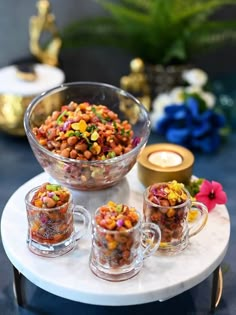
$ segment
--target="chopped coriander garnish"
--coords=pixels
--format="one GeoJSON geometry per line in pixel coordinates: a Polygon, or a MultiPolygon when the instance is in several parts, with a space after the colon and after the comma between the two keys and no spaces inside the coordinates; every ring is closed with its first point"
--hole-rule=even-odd
{"type": "Polygon", "coordinates": [[[74,135],[79,138],[81,136],[81,132],[80,131],[76,131],[75,130],[74,135]]]}
{"type": "Polygon", "coordinates": [[[52,199],[55,201],[61,200],[60,199],[57,195],[53,195],[52,199]]]}
{"type": "Polygon", "coordinates": [[[96,106],[92,106],[91,111],[92,109],[92,111],[99,119],[102,123],[106,123],[108,121],[102,117],[104,116],[101,115],[101,113],[97,112],[96,108],[94,107],[96,106]]]}
{"type": "Polygon", "coordinates": [[[117,130],[117,125],[116,121],[113,121],[113,125],[116,130],[117,130]]]}
{"type": "Polygon", "coordinates": [[[109,151],[107,155],[108,158],[112,158],[117,156],[116,155],[114,151],[109,151]]]}
{"type": "Polygon", "coordinates": [[[130,130],[125,130],[123,127],[121,130],[121,135],[124,136],[129,136],[130,134],[130,130]]]}
{"type": "Polygon", "coordinates": [[[65,134],[69,137],[76,135],[75,134],[75,132],[73,131],[69,131],[65,134]]]}
{"type": "Polygon", "coordinates": [[[68,113],[65,109],[59,116],[56,121],[57,121],[57,124],[62,124],[63,123],[63,119],[62,118],[68,114],[68,113]]]}
{"type": "Polygon", "coordinates": [[[47,186],[46,184],[46,189],[49,191],[56,191],[60,189],[61,187],[61,185],[55,184],[48,184],[47,186]]]}
{"type": "Polygon", "coordinates": [[[89,125],[88,124],[86,131],[93,133],[93,131],[97,129],[97,126],[93,124],[89,125]]]}
{"type": "Polygon", "coordinates": [[[123,208],[123,205],[121,204],[117,204],[116,206],[116,210],[117,212],[121,212],[123,208]]]}

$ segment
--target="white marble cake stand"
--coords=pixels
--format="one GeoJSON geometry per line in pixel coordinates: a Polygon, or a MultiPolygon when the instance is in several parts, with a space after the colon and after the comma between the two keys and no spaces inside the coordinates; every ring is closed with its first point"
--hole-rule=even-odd
{"type": "MultiPolygon", "coordinates": [[[[88,262],[90,249],[90,236],[80,241],[78,249],[58,258],[45,258],[35,255],[28,250],[26,243],[27,224],[24,203],[24,197],[28,190],[48,180],[48,175],[42,173],[24,184],[12,195],[5,207],[1,221],[1,231],[3,244],[7,255],[15,268],[33,283],[43,289],[58,296],[72,300],[97,305],[131,305],[164,300],[175,296],[196,285],[208,277],[221,263],[226,253],[230,235],[230,221],[226,206],[218,206],[210,213],[206,227],[197,235],[192,238],[191,242],[185,251],[175,256],[154,256],[145,260],[144,267],[138,275],[131,279],[121,282],[110,282],[98,278],[90,271],[88,262]]],[[[136,165],[121,183],[112,188],[97,192],[73,192],[74,200],[84,205],[93,212],[97,206],[109,200],[126,203],[142,210],[142,195],[144,188],[137,178],[137,170],[136,165]]]]}

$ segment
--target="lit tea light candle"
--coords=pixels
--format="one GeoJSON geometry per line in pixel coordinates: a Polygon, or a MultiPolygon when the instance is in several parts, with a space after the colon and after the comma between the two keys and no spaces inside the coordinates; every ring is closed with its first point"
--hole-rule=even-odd
{"type": "Polygon", "coordinates": [[[137,162],[138,166],[138,178],[144,186],[148,186],[154,183],[172,181],[170,180],[175,180],[182,183],[188,183],[192,175],[192,171],[194,162],[194,156],[191,151],[181,146],[175,144],[167,143],[160,143],[146,146],[139,157],[137,162]]]}
{"type": "Polygon", "coordinates": [[[183,160],[181,156],[178,153],[170,151],[158,151],[150,154],[148,158],[149,162],[157,166],[164,167],[172,167],[177,166],[181,164],[183,160]]]}

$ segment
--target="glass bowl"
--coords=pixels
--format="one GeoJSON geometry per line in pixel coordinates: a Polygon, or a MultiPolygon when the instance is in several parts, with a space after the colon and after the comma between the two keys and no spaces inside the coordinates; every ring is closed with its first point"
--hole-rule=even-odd
{"type": "Polygon", "coordinates": [[[49,90],[34,98],[27,108],[24,117],[24,127],[29,143],[36,158],[44,170],[58,183],[72,189],[85,191],[96,190],[100,190],[112,186],[120,181],[129,172],[136,162],[138,155],[145,146],[149,136],[151,127],[148,112],[138,99],[125,91],[114,86],[102,83],[90,82],[74,82],[63,84],[60,86],[49,90]],[[32,130],[35,127],[39,127],[52,112],[56,110],[60,110],[62,105],[67,105],[72,101],[78,103],[88,102],[97,105],[101,104],[106,106],[111,110],[116,113],[121,120],[128,120],[132,127],[134,134],[133,138],[138,140],[129,152],[104,160],[81,160],[64,157],[51,151],[39,144],[32,130]]]}

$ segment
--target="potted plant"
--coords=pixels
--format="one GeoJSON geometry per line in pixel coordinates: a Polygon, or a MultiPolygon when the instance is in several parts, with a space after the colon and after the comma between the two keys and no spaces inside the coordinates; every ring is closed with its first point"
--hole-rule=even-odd
{"type": "Polygon", "coordinates": [[[119,0],[115,1],[101,0],[96,1],[101,5],[109,15],[86,18],[77,21],[73,21],[62,30],[63,47],[79,47],[87,45],[93,45],[114,46],[125,49],[135,56],[143,59],[145,63],[166,65],[184,63],[188,63],[191,57],[207,49],[212,49],[228,40],[236,37],[236,20],[217,20],[213,19],[212,14],[218,9],[226,5],[236,5],[236,0],[169,0],[119,0]]]}
{"type": "Polygon", "coordinates": [[[92,45],[95,46],[114,46],[128,51],[132,56],[141,58],[145,65],[145,70],[151,90],[152,96],[181,83],[181,73],[189,64],[194,56],[198,55],[210,49],[214,49],[227,41],[235,38],[236,34],[236,20],[215,20],[212,14],[225,5],[236,5],[236,0],[152,0],[119,0],[115,1],[101,0],[96,1],[104,8],[107,15],[91,17],[71,22],[62,32],[63,47],[75,48],[92,45]]]}

